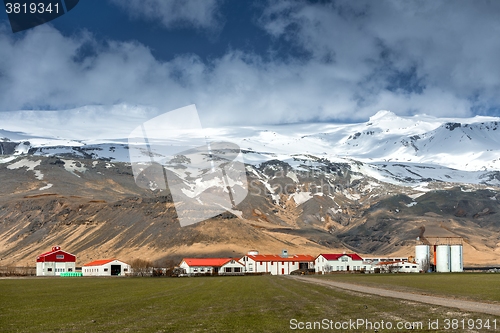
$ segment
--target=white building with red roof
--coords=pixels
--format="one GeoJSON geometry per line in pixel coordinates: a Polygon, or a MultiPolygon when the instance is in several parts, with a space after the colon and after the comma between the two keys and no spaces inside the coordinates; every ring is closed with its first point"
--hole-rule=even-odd
{"type": "Polygon", "coordinates": [[[302,255],[298,254],[289,256],[287,251],[283,250],[281,255],[276,255],[270,254],[264,255],[260,254],[256,251],[251,251],[240,259],[240,262],[244,264],[247,273],[268,273],[272,275],[287,275],[296,270],[306,270],[314,268],[314,257],[309,255],[302,255]]]}
{"type": "Polygon", "coordinates": [[[184,270],[184,274],[188,276],[197,275],[207,274],[214,275],[243,275],[245,272],[243,264],[231,258],[184,258],[179,265],[180,268],[184,270]]]}
{"type": "Polygon", "coordinates": [[[82,276],[122,276],[127,275],[131,273],[131,269],[130,265],[117,259],[104,259],[93,261],[83,265],[82,270],[82,276]]]}
{"type": "Polygon", "coordinates": [[[326,273],[338,271],[353,271],[368,270],[371,268],[371,264],[365,263],[359,255],[355,253],[344,253],[340,254],[322,254],[318,255],[314,261],[315,273],[326,273]]]}
{"type": "Polygon", "coordinates": [[[58,246],[54,246],[51,251],[38,255],[36,261],[36,276],[58,276],[62,273],[69,272],[75,272],[76,256],[70,253],[64,251],[58,246]]]}

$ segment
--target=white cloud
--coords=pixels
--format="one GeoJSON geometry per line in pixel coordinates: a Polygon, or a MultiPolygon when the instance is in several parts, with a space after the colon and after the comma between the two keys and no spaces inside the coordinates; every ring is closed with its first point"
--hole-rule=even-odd
{"type": "Polygon", "coordinates": [[[193,26],[200,29],[216,30],[220,28],[220,17],[219,9],[220,1],[214,0],[118,0],[109,0],[114,4],[126,10],[129,15],[134,18],[144,18],[148,20],[158,21],[166,27],[171,28],[179,25],[184,26],[193,26]]]}
{"type": "Polygon", "coordinates": [[[334,5],[308,5],[298,2],[271,2],[259,20],[263,27],[276,38],[285,38],[308,51],[311,57],[305,59],[267,60],[258,55],[232,50],[219,58],[204,61],[195,55],[180,55],[167,62],[157,61],[146,46],[133,42],[112,42],[102,46],[88,33],[67,38],[48,25],[38,27],[15,39],[4,29],[0,34],[0,111],[34,107],[49,108],[66,108],[92,104],[130,103],[157,107],[161,112],[196,103],[204,124],[254,124],[309,121],[314,120],[365,120],[382,108],[401,114],[424,113],[440,116],[469,116],[473,110],[500,106],[500,63],[496,60],[500,46],[495,40],[500,24],[496,19],[499,5],[483,8],[484,2],[462,2],[451,10],[440,2],[424,3],[417,7],[407,3],[385,1],[373,6],[371,1],[339,2],[334,5]],[[82,59],[78,56],[86,46],[94,50],[82,59]],[[414,89],[405,89],[403,79],[406,74],[414,89]]]}
{"type": "Polygon", "coordinates": [[[203,121],[214,124],[235,123],[244,124],[253,123],[306,121],[312,118],[322,118],[344,111],[346,117],[352,114],[348,112],[356,106],[350,97],[351,80],[335,73],[336,69],[316,63],[288,62],[264,62],[259,56],[233,51],[207,64],[194,55],[179,56],[168,62],[159,62],[152,55],[149,49],[138,43],[109,42],[108,46],[99,45],[87,34],[71,38],[62,36],[57,30],[46,25],[26,32],[25,37],[15,41],[5,33],[0,36],[0,50],[3,61],[0,65],[0,71],[6,75],[1,79],[3,88],[0,92],[0,110],[11,110],[41,106],[43,108],[67,108],[90,104],[113,104],[122,102],[154,106],[166,111],[194,103],[198,105],[203,121]],[[96,54],[79,61],[74,60],[80,48],[89,44],[94,46],[96,54]],[[341,84],[343,88],[334,91],[330,89],[332,82],[341,84]]]}
{"type": "Polygon", "coordinates": [[[332,67],[348,71],[353,79],[359,83],[360,88],[353,94],[373,103],[361,103],[375,108],[382,103],[387,103],[381,107],[404,113],[410,110],[446,115],[470,113],[471,99],[478,97],[495,107],[500,107],[500,99],[497,92],[500,87],[500,63],[498,57],[500,46],[496,38],[500,28],[500,3],[481,1],[474,2],[462,1],[451,3],[446,1],[418,2],[384,1],[339,1],[313,5],[295,1],[270,1],[260,21],[265,29],[276,38],[284,38],[302,47],[311,54],[313,61],[320,61],[326,57],[333,60],[332,67]],[[422,91],[402,91],[391,92],[386,89],[398,74],[413,71],[422,91]]]}

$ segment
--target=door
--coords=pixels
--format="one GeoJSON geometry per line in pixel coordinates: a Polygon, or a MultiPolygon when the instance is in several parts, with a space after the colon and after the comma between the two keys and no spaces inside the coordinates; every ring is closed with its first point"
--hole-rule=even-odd
{"type": "Polygon", "coordinates": [[[350,269],[350,266],[348,264],[347,266],[347,271],[351,270],[350,269]]]}
{"type": "Polygon", "coordinates": [[[281,274],[284,275],[285,273],[285,271],[283,267],[282,270],[281,274]]]}
{"type": "Polygon", "coordinates": [[[121,265],[111,265],[111,275],[114,276],[121,275],[121,265]]]}

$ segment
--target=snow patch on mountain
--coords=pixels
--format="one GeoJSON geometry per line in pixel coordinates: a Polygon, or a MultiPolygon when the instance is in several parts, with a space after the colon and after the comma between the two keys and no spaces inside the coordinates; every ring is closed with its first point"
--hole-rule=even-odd
{"type": "Polygon", "coordinates": [[[43,180],[44,175],[42,174],[40,170],[35,170],[35,168],[39,167],[39,166],[41,162],[40,160],[36,161],[32,161],[27,159],[21,159],[7,166],[7,168],[12,170],[17,169],[25,168],[29,171],[33,171],[35,175],[35,177],[39,180],[43,180]]]}

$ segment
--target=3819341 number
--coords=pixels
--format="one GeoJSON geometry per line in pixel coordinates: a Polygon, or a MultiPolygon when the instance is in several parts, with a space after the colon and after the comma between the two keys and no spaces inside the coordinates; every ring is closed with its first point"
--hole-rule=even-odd
{"type": "Polygon", "coordinates": [[[50,13],[50,14],[54,13],[58,14],[60,9],[59,7],[59,3],[50,3],[46,4],[41,2],[37,3],[36,2],[24,3],[15,2],[13,3],[6,3],[5,5],[7,14],[37,14],[35,13],[41,14],[50,13]]]}

